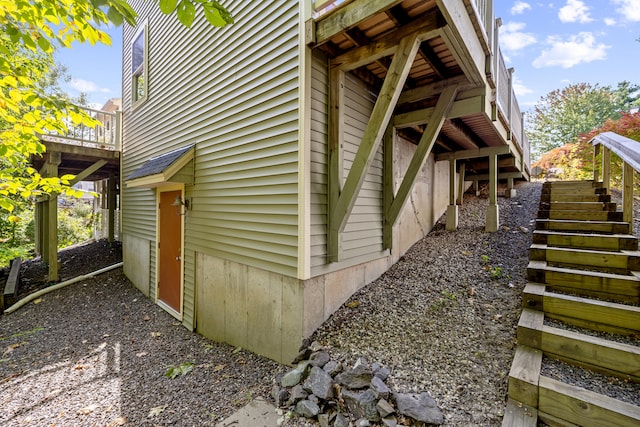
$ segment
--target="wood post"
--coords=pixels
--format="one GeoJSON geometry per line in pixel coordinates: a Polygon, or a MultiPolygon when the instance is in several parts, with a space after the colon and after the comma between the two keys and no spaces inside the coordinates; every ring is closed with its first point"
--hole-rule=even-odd
{"type": "Polygon", "coordinates": [[[623,221],[629,223],[629,233],[633,235],[633,179],[634,171],[632,166],[626,162],[623,162],[623,221]]]}
{"type": "Polygon", "coordinates": [[[599,174],[600,172],[601,165],[598,161],[598,158],[600,154],[601,148],[600,144],[596,144],[594,147],[593,167],[594,177],[594,182],[599,182],[600,178],[599,174]]]}
{"type": "Polygon", "coordinates": [[[116,176],[112,173],[109,175],[108,184],[108,240],[110,244],[114,241],[115,233],[115,227],[116,195],[116,176]]]}
{"type": "Polygon", "coordinates": [[[498,160],[497,154],[489,155],[489,206],[487,207],[485,231],[490,232],[494,232],[498,230],[499,226],[499,211],[497,203],[498,160]]]}
{"type": "Polygon", "coordinates": [[[447,208],[446,222],[445,226],[446,230],[450,231],[454,231],[457,229],[458,221],[458,207],[456,204],[456,159],[449,159],[449,204],[447,208]]]}
{"type": "Polygon", "coordinates": [[[611,160],[611,153],[610,149],[603,145],[602,150],[602,176],[603,188],[609,190],[610,182],[611,160]]]}
{"type": "Polygon", "coordinates": [[[459,174],[458,191],[456,203],[461,206],[463,205],[463,201],[465,189],[464,184],[465,186],[465,182],[466,164],[463,162],[461,162],[460,167],[459,174]]]}
{"type": "Polygon", "coordinates": [[[383,147],[383,210],[384,214],[383,231],[383,244],[385,249],[391,249],[393,245],[393,227],[388,214],[394,198],[394,145],[395,129],[390,123],[384,136],[383,147]]]}

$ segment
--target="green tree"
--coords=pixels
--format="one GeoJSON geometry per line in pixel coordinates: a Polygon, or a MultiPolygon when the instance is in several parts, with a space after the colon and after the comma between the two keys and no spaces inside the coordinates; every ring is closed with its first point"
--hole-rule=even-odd
{"type": "MultiPolygon", "coordinates": [[[[125,0],[0,0],[0,118],[0,208],[12,213],[16,197],[25,199],[38,194],[54,192],[73,196],[80,193],[68,186],[71,176],[45,178],[28,165],[29,156],[44,153],[45,148],[37,136],[52,131],[66,133],[65,119],[70,119],[72,125],[95,126],[96,122],[83,112],[68,99],[55,91],[46,91],[47,79],[55,68],[53,54],[57,48],[70,48],[73,42],[111,44],[110,38],[102,29],[110,23],[119,25],[125,22],[135,26],[136,14],[125,0]]],[[[158,0],[162,12],[169,14],[174,13],[179,21],[189,28],[193,22],[198,4],[205,17],[212,25],[221,27],[233,22],[231,15],[215,0],[158,0]]]]}
{"type": "Polygon", "coordinates": [[[544,153],[568,143],[577,142],[579,136],[601,126],[609,119],[618,119],[622,113],[638,105],[640,97],[640,86],[623,81],[614,89],[608,86],[591,85],[587,83],[582,83],[570,85],[560,90],[554,90],[542,98],[535,107],[533,118],[527,125],[527,134],[532,146],[532,150],[535,159],[544,153]]]}

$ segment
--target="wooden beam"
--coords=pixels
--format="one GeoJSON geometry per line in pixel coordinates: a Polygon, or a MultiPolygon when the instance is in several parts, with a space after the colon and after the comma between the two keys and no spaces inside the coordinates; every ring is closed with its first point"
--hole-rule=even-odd
{"type": "Polygon", "coordinates": [[[403,206],[414,184],[418,174],[426,158],[429,154],[441,129],[448,112],[453,104],[457,91],[457,87],[453,86],[445,90],[441,93],[430,121],[422,136],[415,152],[411,160],[401,184],[387,214],[387,220],[393,225],[396,221],[403,206]]]}
{"type": "Polygon", "coordinates": [[[367,18],[376,14],[384,11],[402,2],[402,0],[354,0],[342,9],[325,16],[316,21],[315,36],[315,44],[319,45],[324,43],[334,36],[343,31],[354,27],[367,18]]]}
{"type": "Polygon", "coordinates": [[[451,153],[444,153],[436,155],[436,161],[441,161],[453,159],[459,160],[463,159],[467,159],[497,155],[510,154],[509,147],[505,145],[506,146],[489,147],[485,147],[475,150],[469,150],[459,151],[451,153]]]}
{"type": "Polygon", "coordinates": [[[76,175],[74,179],[70,181],[70,185],[72,186],[79,182],[83,180],[98,170],[103,166],[107,164],[107,160],[99,160],[99,161],[88,167],[80,173],[76,175]]]}
{"type": "MultiPolygon", "coordinates": [[[[342,190],[335,205],[329,215],[329,233],[333,234],[332,238],[337,239],[339,235],[344,229],[347,220],[352,210],[368,169],[374,158],[395,107],[401,91],[417,52],[419,42],[416,33],[403,39],[400,44],[392,62],[391,68],[388,72],[370,117],[361,142],[342,190]]],[[[338,179],[335,173],[329,177],[329,181],[338,179]]]]}
{"type": "Polygon", "coordinates": [[[466,145],[466,149],[478,149],[480,146],[485,145],[477,136],[470,127],[466,125],[462,120],[458,119],[451,119],[448,124],[450,126],[454,128],[462,137],[466,144],[459,144],[463,146],[466,145]]]}
{"type": "Polygon", "coordinates": [[[116,184],[116,178],[114,174],[110,174],[108,181],[108,192],[107,196],[108,200],[108,239],[109,243],[114,241],[115,234],[115,230],[116,192],[117,187],[116,184]]]}
{"type": "Polygon", "coordinates": [[[366,45],[352,49],[337,57],[332,60],[332,65],[340,68],[345,71],[352,70],[376,61],[384,57],[394,54],[399,47],[401,40],[412,35],[417,37],[419,43],[435,37],[439,35],[442,22],[435,10],[434,12],[429,13],[423,19],[417,20],[391,33],[385,35],[366,45]]]}
{"type": "MultiPolygon", "coordinates": [[[[511,178],[514,179],[519,179],[523,177],[521,172],[504,172],[498,174],[498,179],[503,180],[511,178]]],[[[465,177],[465,181],[488,181],[491,175],[487,174],[467,175],[465,177]]]]}
{"type": "Polygon", "coordinates": [[[459,94],[461,94],[465,91],[473,87],[470,83],[466,76],[462,75],[442,80],[432,83],[414,88],[403,92],[398,102],[401,104],[415,102],[430,98],[441,92],[446,88],[454,85],[458,86],[459,94]]]}
{"type": "MultiPolygon", "coordinates": [[[[456,118],[484,112],[485,100],[485,96],[477,96],[469,98],[455,101],[449,113],[447,118],[456,118]]],[[[393,122],[395,127],[399,129],[418,125],[422,125],[428,122],[434,110],[434,106],[426,109],[415,110],[411,112],[395,115],[393,122]]]]}
{"type": "MultiPolygon", "coordinates": [[[[393,126],[389,125],[384,136],[383,161],[383,212],[388,212],[393,201],[394,195],[394,178],[395,174],[394,165],[394,152],[396,132],[393,126]]],[[[393,226],[385,215],[383,227],[383,243],[385,249],[391,249],[393,245],[393,226]]]]}

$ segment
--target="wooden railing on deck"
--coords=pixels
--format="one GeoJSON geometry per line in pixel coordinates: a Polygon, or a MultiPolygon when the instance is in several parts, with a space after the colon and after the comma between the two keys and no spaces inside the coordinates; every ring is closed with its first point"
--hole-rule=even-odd
{"type": "Polygon", "coordinates": [[[66,134],[53,133],[42,135],[41,137],[43,141],[47,141],[110,150],[120,150],[120,146],[121,136],[120,132],[121,126],[121,111],[108,112],[85,107],[78,107],[91,117],[99,122],[97,126],[93,128],[82,125],[73,125],[70,118],[66,120],[68,131],[66,134]]]}
{"type": "Polygon", "coordinates": [[[615,153],[623,162],[622,194],[623,200],[622,204],[623,216],[623,221],[629,223],[630,233],[633,233],[633,180],[634,170],[640,172],[640,142],[631,139],[612,132],[605,132],[596,136],[590,141],[594,146],[594,181],[599,182],[601,173],[602,179],[603,187],[609,188],[610,182],[611,158],[611,152],[615,153]],[[601,152],[601,164],[598,164],[598,157],[601,152]]]}

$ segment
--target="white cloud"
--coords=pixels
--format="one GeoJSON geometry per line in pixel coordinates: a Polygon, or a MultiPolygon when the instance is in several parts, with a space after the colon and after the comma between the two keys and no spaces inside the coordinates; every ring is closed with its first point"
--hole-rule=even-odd
{"type": "Polygon", "coordinates": [[[618,23],[617,22],[615,19],[611,18],[604,18],[604,23],[608,26],[614,26],[618,23]]]}
{"type": "Polygon", "coordinates": [[[571,22],[588,23],[594,20],[589,16],[589,7],[585,5],[583,1],[577,0],[567,0],[566,5],[560,8],[558,16],[562,22],[571,22]]]}
{"type": "Polygon", "coordinates": [[[110,92],[111,89],[99,87],[96,83],[82,79],[72,79],[69,84],[72,88],[82,92],[90,93],[95,92],[99,92],[106,93],[110,92]]]}
{"type": "MultiPolygon", "coordinates": [[[[528,87],[518,78],[516,74],[514,74],[513,78],[513,88],[516,95],[517,96],[523,96],[529,94],[534,93],[534,91],[528,87]]],[[[517,74],[517,69],[516,72],[517,74]]]]}
{"type": "Polygon", "coordinates": [[[526,10],[530,10],[532,8],[530,4],[523,1],[518,0],[511,9],[511,13],[512,15],[523,14],[526,10]]]}
{"type": "Polygon", "coordinates": [[[531,33],[526,33],[522,31],[525,28],[526,24],[519,22],[509,22],[501,27],[499,35],[500,46],[506,51],[516,51],[524,48],[525,47],[536,43],[537,41],[536,37],[531,33]]]}
{"type": "Polygon", "coordinates": [[[640,21],[640,0],[612,0],[614,4],[619,5],[616,11],[623,15],[624,19],[628,21],[636,22],[640,21]]]}
{"type": "Polygon", "coordinates": [[[559,66],[563,68],[570,68],[578,64],[591,62],[597,60],[602,60],[606,59],[607,51],[610,47],[602,43],[596,43],[596,39],[591,32],[581,32],[576,35],[569,36],[568,40],[564,40],[557,36],[549,36],[546,42],[550,45],[550,48],[543,50],[541,54],[533,61],[532,65],[537,68],[559,66]]]}

